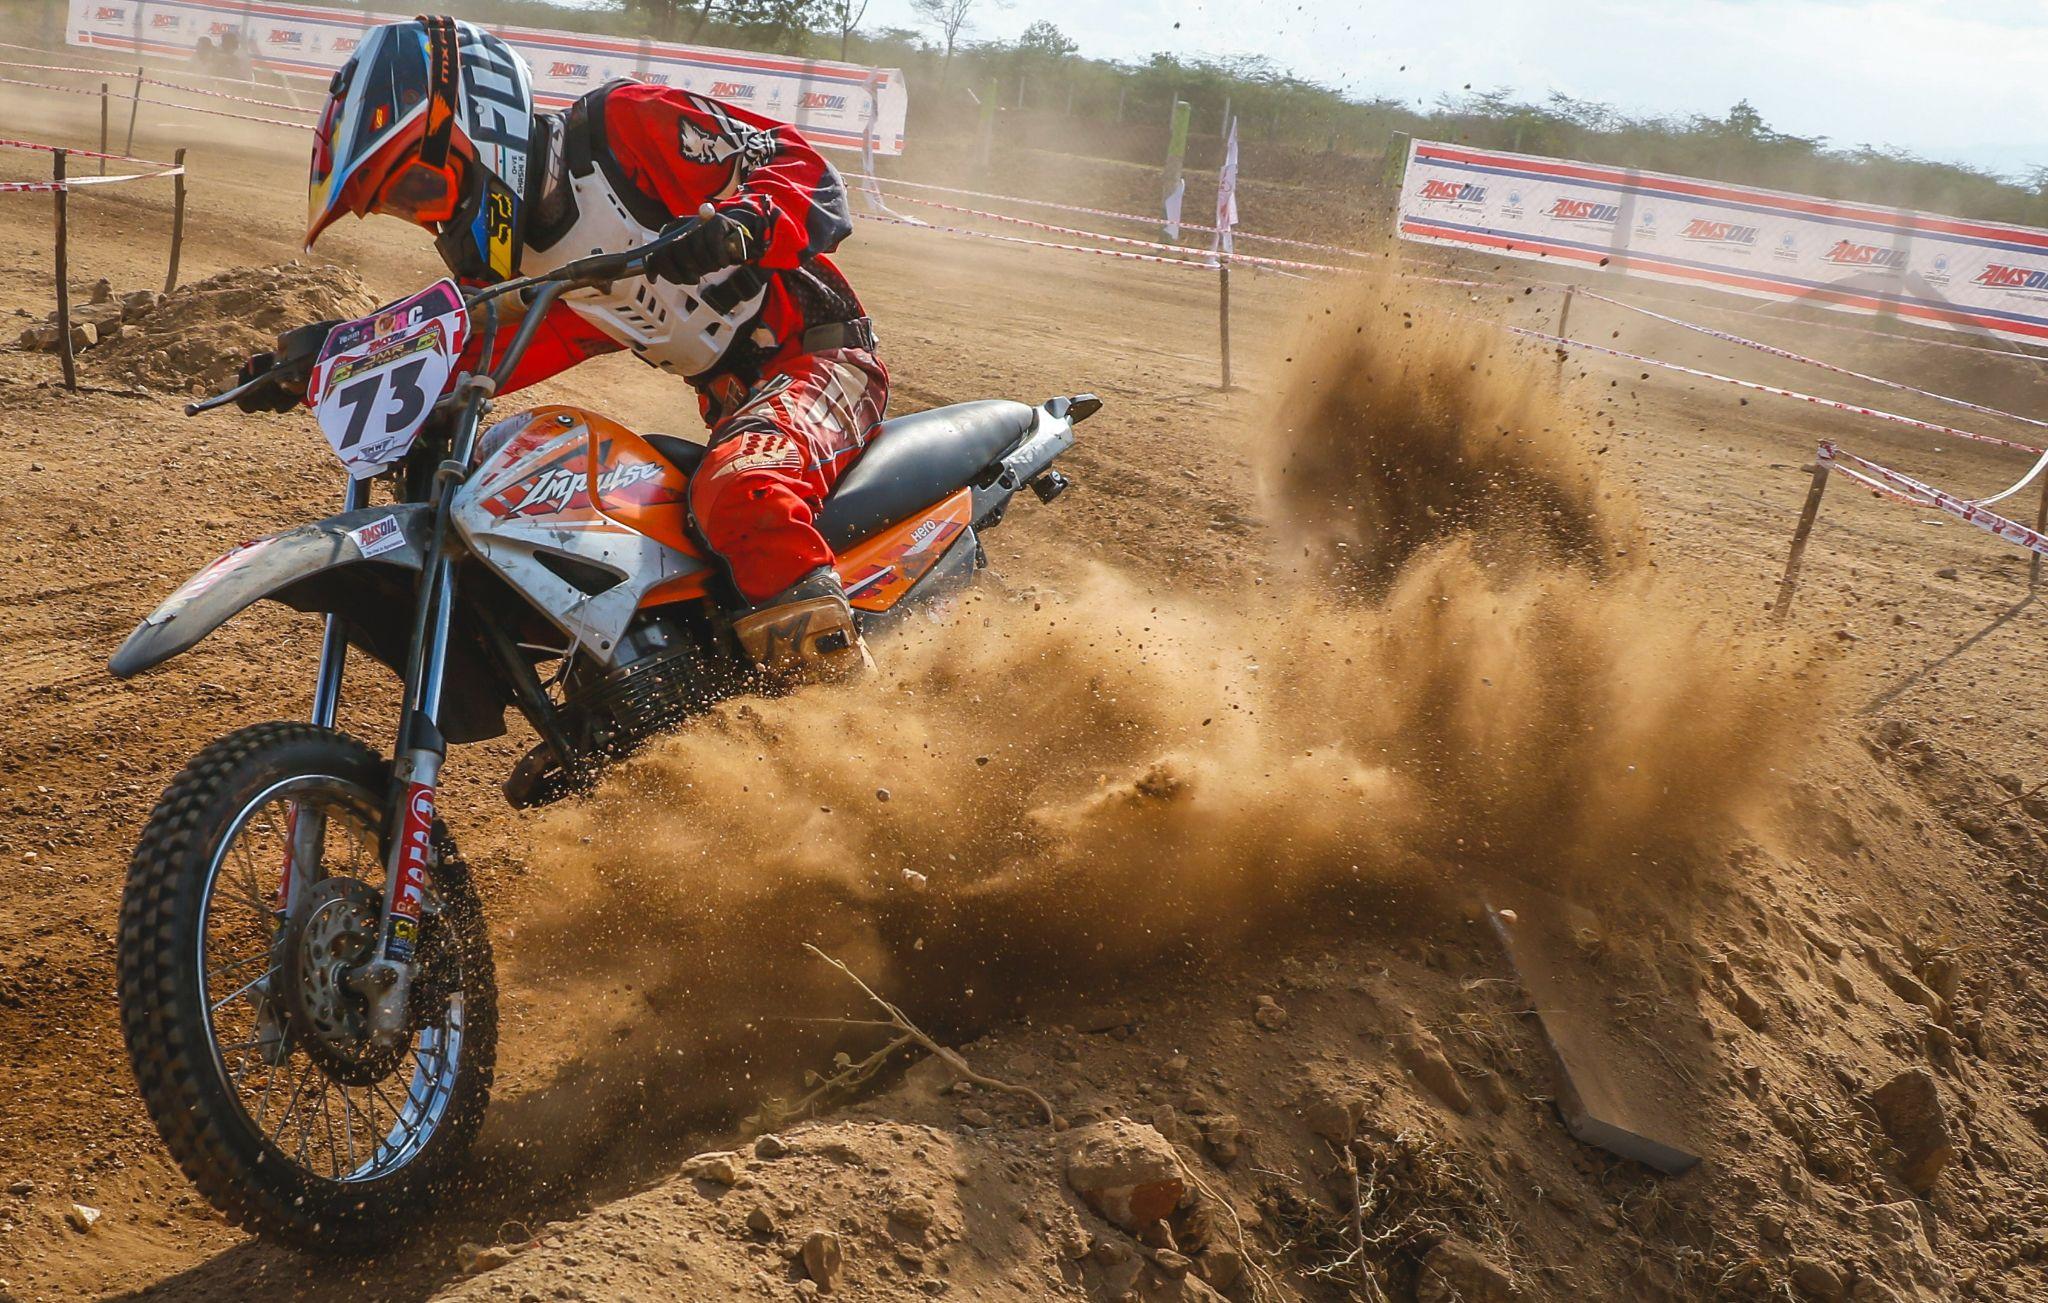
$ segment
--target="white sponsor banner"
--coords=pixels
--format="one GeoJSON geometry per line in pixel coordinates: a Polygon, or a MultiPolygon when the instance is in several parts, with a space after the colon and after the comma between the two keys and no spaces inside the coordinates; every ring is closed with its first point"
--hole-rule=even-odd
{"type": "Polygon", "coordinates": [[[1415,140],[1412,144],[1399,205],[1399,233],[1406,239],[1572,265],[1847,311],[1886,314],[1924,325],[2048,344],[2048,230],[1977,221],[1669,175],[1415,140]]]}
{"type": "MultiPolygon", "coordinates": [[[[873,152],[891,156],[903,153],[908,93],[900,70],[549,30],[497,26],[488,28],[519,52],[531,67],[540,106],[556,109],[610,80],[624,77],[696,91],[798,126],[815,145],[860,150],[873,120],[873,152]]],[[[405,20],[411,16],[273,3],[210,3],[206,0],[71,0],[68,42],[76,46],[204,62],[208,71],[257,68],[283,74],[326,78],[350,56],[366,27],[405,20]]]]}

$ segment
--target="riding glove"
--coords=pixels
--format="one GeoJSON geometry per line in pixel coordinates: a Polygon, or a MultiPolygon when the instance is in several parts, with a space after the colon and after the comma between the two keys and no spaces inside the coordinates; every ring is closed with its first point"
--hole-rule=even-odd
{"type": "Polygon", "coordinates": [[[761,244],[758,234],[747,219],[751,214],[714,213],[708,216],[683,219],[664,230],[666,236],[685,224],[693,227],[682,237],[651,256],[647,264],[648,275],[672,282],[694,284],[719,271],[752,261],[758,254],[761,244]]]}

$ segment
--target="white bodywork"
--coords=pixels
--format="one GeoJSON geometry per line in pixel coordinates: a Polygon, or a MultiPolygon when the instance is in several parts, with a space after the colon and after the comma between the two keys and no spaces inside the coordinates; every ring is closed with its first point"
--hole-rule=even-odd
{"type": "MultiPolygon", "coordinates": [[[[609,667],[614,661],[619,640],[648,592],[658,584],[706,567],[704,562],[612,520],[591,506],[586,472],[569,472],[555,465],[588,448],[590,429],[572,416],[558,414],[539,418],[560,432],[534,446],[529,438],[517,437],[491,453],[459,489],[452,505],[452,520],[466,546],[578,644],[579,652],[609,667]],[[548,569],[538,558],[548,553],[612,572],[621,581],[600,593],[588,594],[548,569]],[[527,486],[514,515],[492,510],[488,503],[523,486],[527,486]]],[[[600,493],[624,484],[650,462],[621,459],[600,480],[600,493]]]]}

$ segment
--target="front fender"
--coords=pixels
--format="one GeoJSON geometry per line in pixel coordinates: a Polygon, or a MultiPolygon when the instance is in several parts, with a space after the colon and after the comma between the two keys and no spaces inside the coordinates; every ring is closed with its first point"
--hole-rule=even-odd
{"type": "Polygon", "coordinates": [[[186,651],[247,606],[328,571],[366,562],[419,571],[431,541],[431,511],[425,504],[402,504],[362,508],[265,537],[232,549],[183,584],[133,631],[108,664],[115,677],[127,679],[186,651]]]}

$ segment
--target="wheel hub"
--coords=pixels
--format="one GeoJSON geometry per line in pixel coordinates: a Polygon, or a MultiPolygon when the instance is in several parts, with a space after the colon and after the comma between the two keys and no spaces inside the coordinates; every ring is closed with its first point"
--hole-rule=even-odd
{"type": "Polygon", "coordinates": [[[403,1056],[404,1046],[381,1048],[370,1038],[367,1003],[348,979],[374,956],[383,903],[377,890],[361,879],[336,875],[308,887],[292,920],[282,974],[286,979],[285,1005],[296,1039],[330,1078],[347,1085],[367,1085],[388,1076],[403,1056]]]}

